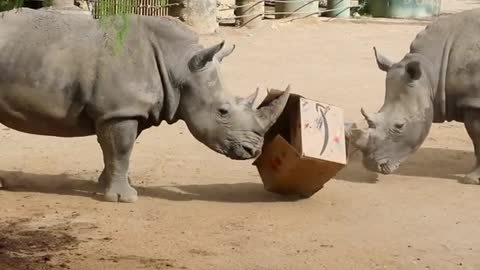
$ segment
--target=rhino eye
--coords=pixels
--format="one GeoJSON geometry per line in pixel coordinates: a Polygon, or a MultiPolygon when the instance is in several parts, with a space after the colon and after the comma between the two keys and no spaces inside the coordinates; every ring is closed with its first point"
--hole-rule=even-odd
{"type": "Polygon", "coordinates": [[[221,109],[218,109],[218,111],[220,115],[224,115],[228,114],[228,110],[223,108],[219,108],[221,109]]]}
{"type": "Polygon", "coordinates": [[[367,120],[368,127],[373,129],[377,127],[376,126],[374,122],[370,120],[367,120]]]}
{"type": "Polygon", "coordinates": [[[394,124],[394,126],[395,128],[400,130],[404,127],[404,123],[396,123],[398,124],[394,124]]]}
{"type": "Polygon", "coordinates": [[[217,113],[222,117],[223,117],[227,116],[230,112],[228,106],[223,106],[217,109],[217,113]]]}

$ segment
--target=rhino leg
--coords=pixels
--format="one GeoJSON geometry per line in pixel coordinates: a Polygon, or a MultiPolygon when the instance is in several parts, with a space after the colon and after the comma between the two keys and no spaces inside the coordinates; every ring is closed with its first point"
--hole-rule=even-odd
{"type": "MultiPolygon", "coordinates": [[[[106,177],[106,169],[105,167],[98,179],[98,182],[101,188],[106,188],[108,184],[106,177]]],[[[106,162],[105,163],[106,165],[106,162]]]]}
{"type": "Polygon", "coordinates": [[[476,159],[476,164],[474,169],[463,178],[460,182],[467,184],[480,184],[480,111],[476,110],[468,110],[465,114],[464,124],[467,131],[473,143],[476,159]]]}
{"type": "Polygon", "coordinates": [[[137,135],[138,122],[134,120],[121,120],[119,121],[113,121],[106,123],[97,126],[97,139],[102,149],[105,165],[105,167],[99,179],[100,184],[105,186],[105,200],[115,202],[135,202],[137,199],[137,191],[130,186],[128,174],[130,157],[137,135]]]}
{"type": "MultiPolygon", "coordinates": [[[[100,188],[106,189],[105,188],[108,186],[109,182],[107,180],[106,173],[106,169],[105,167],[98,179],[98,184],[99,182],[100,188]]],[[[128,179],[128,183],[131,184],[131,180],[129,176],[128,179]]],[[[0,180],[0,185],[1,183],[1,178],[0,180]]],[[[1,188],[1,184],[0,186],[1,188]]]]}

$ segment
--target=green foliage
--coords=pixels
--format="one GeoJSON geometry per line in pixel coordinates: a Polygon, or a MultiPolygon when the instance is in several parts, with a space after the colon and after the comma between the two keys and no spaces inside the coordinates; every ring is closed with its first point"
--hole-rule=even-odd
{"type": "MultiPolygon", "coordinates": [[[[136,9],[137,10],[141,9],[137,6],[140,4],[138,0],[97,0],[95,7],[95,14],[98,19],[102,27],[113,26],[117,33],[117,37],[114,43],[114,49],[116,53],[120,51],[127,35],[129,28],[129,18],[128,14],[134,14],[136,9]]],[[[168,4],[169,0],[157,0],[153,2],[157,7],[161,6],[165,6],[168,4]]]]}
{"type": "MultiPolygon", "coordinates": [[[[97,17],[101,18],[106,16],[131,14],[135,13],[135,10],[140,10],[139,3],[141,1],[135,0],[97,0],[96,5],[96,10],[95,12],[97,17]]],[[[154,0],[153,3],[156,7],[161,7],[167,5],[169,1],[167,0],[154,0]]]]}
{"type": "Polygon", "coordinates": [[[43,7],[45,7],[52,6],[54,1],[52,0],[43,0],[43,7]]]}
{"type": "Polygon", "coordinates": [[[126,14],[121,14],[117,15],[106,16],[99,19],[100,26],[109,34],[113,32],[115,34],[115,38],[108,41],[113,41],[112,48],[113,46],[114,53],[120,53],[123,47],[123,45],[129,29],[129,23],[130,17],[126,14]]]}
{"type": "Polygon", "coordinates": [[[0,12],[3,11],[11,10],[15,8],[18,8],[23,6],[23,0],[0,0],[0,12]]]}
{"type": "Polygon", "coordinates": [[[98,19],[101,26],[107,31],[111,27],[116,33],[116,37],[113,45],[114,53],[119,53],[123,47],[123,45],[129,29],[129,19],[128,14],[134,13],[134,9],[138,2],[137,0],[97,0],[95,7],[95,15],[98,19]]]}
{"type": "Polygon", "coordinates": [[[358,12],[361,15],[368,15],[370,14],[370,10],[369,1],[367,0],[359,0],[359,5],[361,6],[358,12]]]}
{"type": "MultiPolygon", "coordinates": [[[[95,16],[97,17],[100,24],[106,31],[112,30],[116,32],[116,37],[113,42],[114,42],[113,47],[114,51],[118,53],[122,48],[129,29],[129,18],[128,14],[133,14],[138,9],[139,1],[137,0],[97,0],[95,4],[95,16]]],[[[20,8],[24,6],[26,0],[0,0],[0,12],[20,8]]],[[[166,6],[169,1],[167,0],[157,0],[153,3],[157,6],[166,6]]],[[[51,6],[54,0],[43,0],[43,6],[51,6]]]]}

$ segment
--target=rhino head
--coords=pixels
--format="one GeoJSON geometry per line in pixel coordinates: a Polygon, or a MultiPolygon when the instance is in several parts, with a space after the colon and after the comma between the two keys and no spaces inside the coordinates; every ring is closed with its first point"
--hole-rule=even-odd
{"type": "Polygon", "coordinates": [[[381,70],[386,72],[386,87],[384,103],[377,113],[369,114],[362,107],[361,112],[369,128],[348,131],[353,138],[351,142],[363,152],[363,165],[369,170],[385,174],[392,173],[413,153],[418,149],[428,135],[433,119],[433,98],[434,88],[431,83],[432,73],[432,64],[421,55],[412,53],[406,55],[400,62],[393,63],[374,49],[377,65],[381,70]]]}
{"type": "Polygon", "coordinates": [[[258,93],[258,89],[252,94],[244,98],[232,96],[225,91],[225,86],[221,77],[220,66],[222,59],[232,53],[235,46],[226,47],[223,41],[218,44],[195,52],[188,60],[188,70],[182,81],[180,102],[178,110],[179,118],[184,120],[189,130],[196,139],[214,151],[222,154],[234,160],[242,160],[254,158],[260,154],[263,143],[263,137],[266,132],[275,122],[283,110],[289,97],[289,89],[267,106],[258,109],[254,109],[254,103],[258,93]]]}

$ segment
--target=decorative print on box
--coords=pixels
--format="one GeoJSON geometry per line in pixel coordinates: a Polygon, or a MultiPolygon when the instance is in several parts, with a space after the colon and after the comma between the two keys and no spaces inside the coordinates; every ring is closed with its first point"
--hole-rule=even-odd
{"type": "Polygon", "coordinates": [[[302,155],[316,158],[320,158],[324,160],[330,160],[334,161],[343,160],[339,155],[341,148],[345,148],[344,125],[337,123],[343,123],[343,111],[339,110],[335,107],[301,98],[300,103],[301,117],[300,121],[302,144],[302,155]]]}

